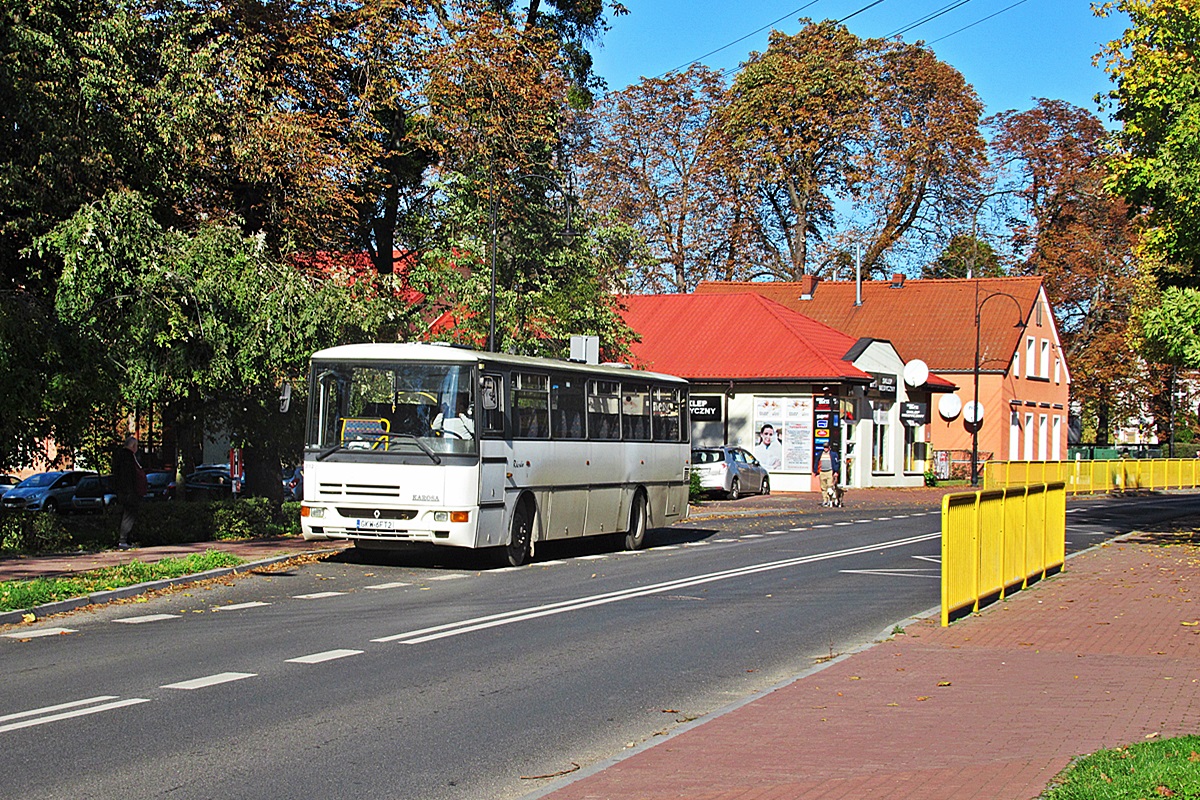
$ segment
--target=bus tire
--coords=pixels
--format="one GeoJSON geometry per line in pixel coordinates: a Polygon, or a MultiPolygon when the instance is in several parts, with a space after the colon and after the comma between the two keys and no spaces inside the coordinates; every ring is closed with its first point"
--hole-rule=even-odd
{"type": "Polygon", "coordinates": [[[522,566],[530,560],[532,552],[533,516],[529,502],[520,502],[515,510],[512,521],[510,533],[510,541],[503,549],[502,563],[514,567],[522,566]]]}
{"type": "Polygon", "coordinates": [[[633,551],[642,549],[645,545],[647,526],[647,511],[646,496],[640,491],[636,491],[631,506],[629,528],[624,537],[624,546],[626,550],[633,551]]]}

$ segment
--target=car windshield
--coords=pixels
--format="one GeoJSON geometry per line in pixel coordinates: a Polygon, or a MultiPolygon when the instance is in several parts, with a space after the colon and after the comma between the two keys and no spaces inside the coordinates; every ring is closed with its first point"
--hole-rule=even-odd
{"type": "Polygon", "coordinates": [[[62,473],[53,472],[41,473],[33,475],[27,478],[20,483],[17,488],[36,488],[47,487],[53,484],[62,473]]]}
{"type": "Polygon", "coordinates": [[[436,457],[440,453],[476,453],[472,368],[467,366],[418,362],[396,363],[313,363],[315,393],[312,399],[306,447],[324,452],[369,450],[374,454],[436,457]]]}
{"type": "Polygon", "coordinates": [[[694,464],[699,464],[718,463],[724,460],[724,456],[722,450],[697,450],[692,452],[692,460],[694,464]]]}
{"type": "Polygon", "coordinates": [[[149,486],[165,486],[169,484],[173,477],[170,473],[164,472],[160,472],[156,473],[149,473],[146,475],[147,481],[149,486]]]}

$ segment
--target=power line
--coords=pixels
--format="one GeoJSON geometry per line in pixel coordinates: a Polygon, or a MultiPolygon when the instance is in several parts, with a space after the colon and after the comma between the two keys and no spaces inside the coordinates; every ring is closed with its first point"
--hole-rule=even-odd
{"type": "Polygon", "coordinates": [[[1018,1],[992,14],[980,19],[975,22],[958,29],[937,39],[927,42],[927,45],[932,45],[938,42],[942,41],[983,22],[993,18],[1014,8],[1027,2],[1029,0],[1018,0],[1018,1]]]}
{"type": "Polygon", "coordinates": [[[886,35],[887,39],[902,35],[915,28],[941,16],[966,4],[972,0],[958,0],[932,12],[924,17],[906,25],[886,35]]]}
{"type": "Polygon", "coordinates": [[[816,4],[819,0],[809,0],[811,1],[777,19],[729,43],[654,77],[659,79],[670,72],[674,72],[703,60],[751,37],[794,15],[799,13],[816,4]]]}
{"type": "Polygon", "coordinates": [[[840,24],[853,17],[885,1],[883,0],[874,0],[874,1],[865,6],[836,21],[840,24]]]}

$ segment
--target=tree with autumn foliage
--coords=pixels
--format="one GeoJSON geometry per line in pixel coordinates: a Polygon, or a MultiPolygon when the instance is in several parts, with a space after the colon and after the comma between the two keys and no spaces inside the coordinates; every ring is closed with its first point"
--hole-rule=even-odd
{"type": "Polygon", "coordinates": [[[912,247],[943,240],[944,232],[971,218],[971,201],[979,194],[982,174],[986,164],[986,143],[980,132],[982,102],[957,69],[941,61],[925,47],[893,40],[865,42],[864,62],[869,80],[871,122],[864,146],[856,151],[852,166],[855,177],[852,193],[860,215],[867,219],[861,263],[864,274],[887,272],[888,255],[906,240],[912,247]]]}
{"type": "Polygon", "coordinates": [[[844,26],[831,21],[815,23],[805,19],[803,27],[795,36],[772,30],[766,52],[752,52],[733,82],[723,114],[723,128],[741,154],[759,194],[762,214],[786,259],[776,266],[776,278],[796,281],[810,269],[810,240],[819,240],[832,225],[834,194],[847,192],[854,179],[852,163],[869,130],[869,83],[860,41],[844,26]]]}
{"type": "Polygon", "coordinates": [[[584,205],[598,213],[608,213],[639,230],[645,246],[629,254],[643,254],[641,259],[630,264],[629,292],[687,292],[706,279],[749,279],[756,276],[751,266],[759,243],[752,189],[744,183],[740,164],[718,119],[727,91],[719,74],[699,64],[685,71],[645,80],[607,96],[586,116],[586,138],[579,155],[584,205]]]}
{"type": "Polygon", "coordinates": [[[1012,246],[1019,259],[1018,272],[1041,275],[1058,320],[1067,362],[1072,370],[1072,394],[1099,442],[1107,441],[1110,425],[1137,415],[1154,388],[1145,364],[1132,349],[1129,327],[1140,275],[1134,251],[1135,235],[1126,204],[1105,191],[1107,133],[1095,115],[1063,101],[1041,99],[1031,111],[999,113],[989,121],[996,132],[992,142],[996,160],[1004,165],[1013,182],[1012,194],[1024,211],[1012,231],[1012,246]]]}

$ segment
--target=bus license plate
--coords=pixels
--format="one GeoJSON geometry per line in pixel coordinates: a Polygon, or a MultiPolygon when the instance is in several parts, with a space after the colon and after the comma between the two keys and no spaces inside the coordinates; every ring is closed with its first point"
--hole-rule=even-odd
{"type": "Polygon", "coordinates": [[[395,530],[395,521],[388,519],[356,519],[356,526],[358,529],[381,530],[395,530]]]}

